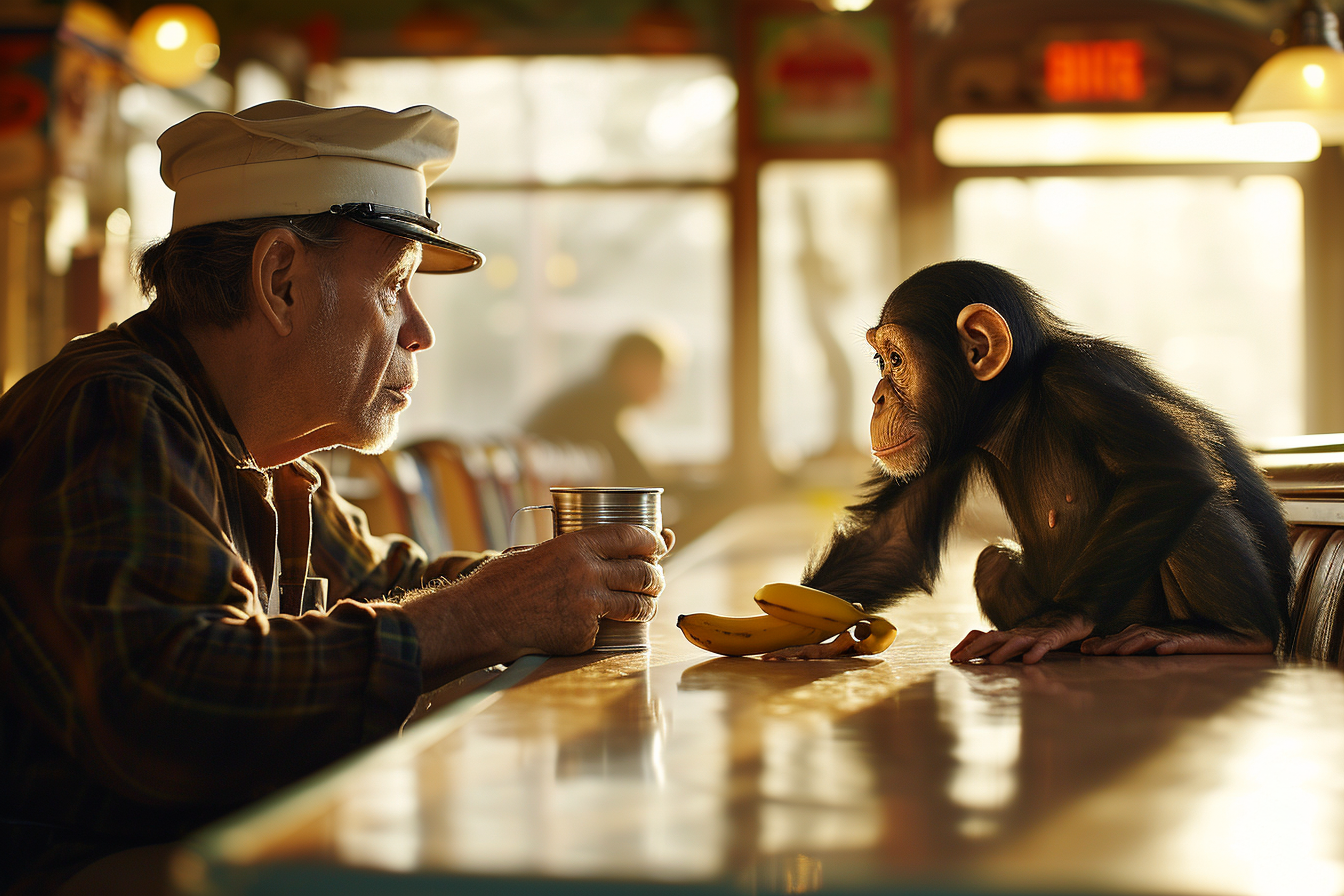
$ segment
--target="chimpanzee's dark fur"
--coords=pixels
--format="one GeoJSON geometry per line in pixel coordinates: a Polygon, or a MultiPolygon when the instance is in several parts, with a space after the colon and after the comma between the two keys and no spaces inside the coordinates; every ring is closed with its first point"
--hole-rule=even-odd
{"type": "Polygon", "coordinates": [[[980,601],[991,621],[1002,630],[1051,612],[1076,612],[1095,622],[1097,635],[1118,631],[1131,623],[1181,623],[1280,639],[1290,587],[1290,549],[1281,508],[1248,454],[1222,419],[1160,376],[1133,349],[1076,332],[1047,310],[1041,297],[1027,284],[1001,269],[979,262],[955,261],[926,267],[900,285],[883,306],[881,324],[896,323],[918,334],[938,372],[919,417],[930,435],[931,459],[923,474],[902,482],[879,472],[870,482],[867,498],[852,508],[805,574],[802,582],[877,610],[933,585],[951,526],[973,477],[986,476],[1004,505],[1022,545],[996,548],[1008,562],[1005,594],[980,601]],[[958,312],[969,303],[986,303],[1004,316],[1012,332],[1013,352],[1004,370],[986,383],[971,376],[955,335],[958,312]]]}

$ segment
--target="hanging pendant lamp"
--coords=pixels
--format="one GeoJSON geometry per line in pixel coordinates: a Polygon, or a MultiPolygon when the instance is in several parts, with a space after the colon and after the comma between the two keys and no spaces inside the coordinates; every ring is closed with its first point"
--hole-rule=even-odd
{"type": "Polygon", "coordinates": [[[1337,16],[1320,0],[1303,0],[1295,14],[1289,46],[1270,57],[1255,73],[1232,110],[1233,120],[1238,123],[1277,121],[1301,121],[1312,125],[1318,132],[1323,144],[1344,144],[1344,47],[1340,42],[1337,16]]]}

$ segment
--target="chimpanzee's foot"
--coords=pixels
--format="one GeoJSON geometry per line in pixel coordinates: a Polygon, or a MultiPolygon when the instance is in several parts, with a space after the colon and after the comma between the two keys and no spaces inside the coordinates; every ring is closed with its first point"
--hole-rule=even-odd
{"type": "Polygon", "coordinates": [[[1090,638],[1082,642],[1079,649],[1083,654],[1100,655],[1129,655],[1152,652],[1161,655],[1186,654],[1268,654],[1274,651],[1274,643],[1265,636],[1241,634],[1224,629],[1214,629],[1177,625],[1162,627],[1135,624],[1114,635],[1090,638]]]}

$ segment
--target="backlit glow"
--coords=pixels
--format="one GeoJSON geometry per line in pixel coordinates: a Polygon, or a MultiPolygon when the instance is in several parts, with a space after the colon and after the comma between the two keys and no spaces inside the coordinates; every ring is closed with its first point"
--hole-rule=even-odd
{"type": "Polygon", "coordinates": [[[1320,138],[1310,126],[1299,122],[1276,122],[1234,125],[1228,113],[1105,113],[1095,114],[959,115],[943,118],[934,132],[935,153],[943,164],[955,167],[1038,166],[1104,164],[1156,164],[1311,161],[1320,155],[1320,138]]]}
{"type": "Polygon", "coordinates": [[[170,19],[159,26],[155,34],[155,42],[163,50],[175,50],[179,48],[186,42],[188,34],[187,28],[180,20],[170,19]]]}
{"type": "Polygon", "coordinates": [[[1314,64],[1309,64],[1304,66],[1302,72],[1303,78],[1310,87],[1314,89],[1319,89],[1324,84],[1325,78],[1325,71],[1320,65],[1314,64]]]}
{"type": "Polygon", "coordinates": [[[134,72],[144,80],[170,88],[184,87],[198,81],[217,63],[220,54],[218,29],[212,18],[201,8],[186,4],[165,4],[148,8],[132,25],[127,46],[127,58],[134,72]]]}

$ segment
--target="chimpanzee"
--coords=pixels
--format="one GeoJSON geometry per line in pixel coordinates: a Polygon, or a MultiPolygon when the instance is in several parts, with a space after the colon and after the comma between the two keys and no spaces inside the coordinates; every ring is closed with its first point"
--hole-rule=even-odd
{"type": "MultiPolygon", "coordinates": [[[[871,422],[872,451],[879,465],[864,500],[850,508],[801,581],[877,611],[914,591],[928,591],[938,573],[945,542],[970,483],[982,476],[993,485],[1021,542],[990,545],[979,556],[974,582],[980,606],[996,631],[972,631],[952,650],[951,659],[1037,662],[1048,652],[1076,643],[1083,654],[1268,653],[1274,650],[1285,620],[1291,577],[1287,527],[1278,503],[1244,448],[1221,418],[1166,380],[1131,348],[1074,331],[1046,308],[1044,300],[1024,280],[989,264],[961,259],[926,267],[902,283],[887,299],[878,325],[866,333],[880,373],[871,422]]],[[[832,656],[853,642],[845,636],[833,643],[781,652],[790,656],[832,656]]]]}

